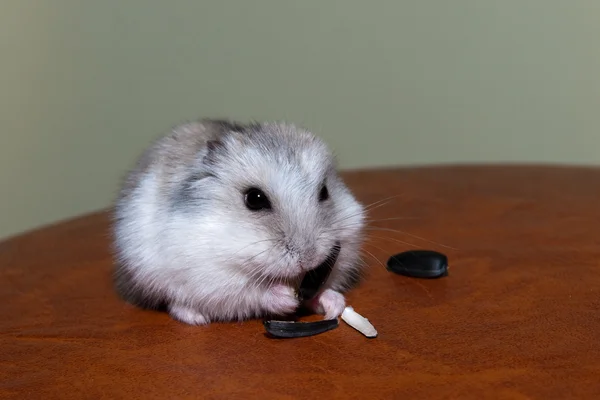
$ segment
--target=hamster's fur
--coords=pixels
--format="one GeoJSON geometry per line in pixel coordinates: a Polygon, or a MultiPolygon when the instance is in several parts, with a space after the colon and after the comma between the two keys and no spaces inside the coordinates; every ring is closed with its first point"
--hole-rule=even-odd
{"type": "Polygon", "coordinates": [[[341,244],[341,250],[329,279],[309,307],[328,318],[338,317],[346,306],[343,294],[356,276],[360,274],[359,253],[363,238],[364,208],[354,197],[336,172],[334,158],[323,141],[308,131],[286,123],[256,123],[244,125],[227,121],[205,119],[180,125],[150,145],[126,178],[115,205],[113,231],[116,266],[114,274],[117,291],[129,302],[140,307],[155,309],[165,307],[172,318],[188,324],[201,325],[216,321],[239,321],[251,318],[292,313],[299,306],[294,287],[300,277],[326,260],[336,243],[341,244]],[[251,209],[247,204],[247,193],[250,188],[261,190],[271,208],[251,209]]]}

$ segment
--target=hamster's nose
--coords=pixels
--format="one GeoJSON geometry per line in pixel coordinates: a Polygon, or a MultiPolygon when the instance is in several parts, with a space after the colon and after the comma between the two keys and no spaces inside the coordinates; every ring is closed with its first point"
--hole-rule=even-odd
{"type": "Polygon", "coordinates": [[[303,270],[313,270],[326,267],[333,268],[337,260],[340,250],[340,243],[336,242],[335,244],[329,251],[325,256],[318,255],[316,249],[312,254],[311,260],[310,264],[303,266],[303,270]]]}
{"type": "Polygon", "coordinates": [[[314,269],[320,264],[321,260],[318,258],[316,250],[312,249],[314,250],[309,250],[302,252],[299,259],[299,263],[303,271],[309,271],[314,269]]]}
{"type": "Polygon", "coordinates": [[[317,257],[317,249],[315,245],[306,241],[295,238],[294,239],[286,241],[285,246],[285,251],[291,256],[296,259],[298,264],[302,267],[303,270],[307,270],[311,269],[316,266],[311,264],[317,264],[316,255],[317,257]]]}

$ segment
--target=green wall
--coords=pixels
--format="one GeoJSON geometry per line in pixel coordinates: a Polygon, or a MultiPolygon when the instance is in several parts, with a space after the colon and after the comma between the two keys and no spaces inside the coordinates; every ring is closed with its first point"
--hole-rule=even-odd
{"type": "Polygon", "coordinates": [[[600,163],[600,0],[455,0],[369,1],[347,0],[296,1],[72,0],[1,0],[0,5],[0,190],[0,237],[107,206],[113,198],[120,176],[149,141],[179,121],[204,116],[224,116],[242,119],[285,119],[307,126],[325,137],[338,153],[343,168],[398,164],[507,161],[581,163],[600,163]]]}

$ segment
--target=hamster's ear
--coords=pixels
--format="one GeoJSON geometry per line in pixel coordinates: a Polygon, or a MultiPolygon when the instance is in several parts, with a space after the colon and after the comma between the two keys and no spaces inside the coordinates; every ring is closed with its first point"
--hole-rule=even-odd
{"type": "Polygon", "coordinates": [[[219,140],[217,139],[208,140],[206,145],[209,153],[217,150],[222,147],[223,147],[223,143],[219,140]]]}
{"type": "Polygon", "coordinates": [[[206,149],[205,153],[203,157],[203,163],[207,165],[214,165],[218,159],[218,158],[223,152],[225,147],[223,142],[218,139],[212,139],[206,142],[206,149]]]}

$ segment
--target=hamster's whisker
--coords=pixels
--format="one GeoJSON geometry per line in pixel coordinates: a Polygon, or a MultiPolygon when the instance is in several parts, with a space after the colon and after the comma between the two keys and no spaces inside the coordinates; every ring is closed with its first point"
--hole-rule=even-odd
{"type": "Polygon", "coordinates": [[[359,222],[347,222],[343,224],[339,223],[344,221],[340,221],[338,222],[331,223],[332,228],[327,229],[330,230],[340,230],[348,228],[362,228],[367,226],[359,222]]]}
{"type": "MultiPolygon", "coordinates": [[[[260,252],[256,254],[251,257],[246,259],[240,264],[245,265],[246,265],[256,258],[260,256],[268,251],[270,251],[275,247],[273,246],[260,252]]],[[[249,274],[252,276],[254,273],[259,272],[262,266],[260,265],[256,265],[258,266],[255,266],[251,269],[249,271],[247,270],[240,269],[239,272],[245,274],[249,274]]]]}
{"type": "MultiPolygon", "coordinates": [[[[361,214],[367,214],[368,212],[386,205],[390,203],[394,199],[405,195],[403,193],[398,195],[392,196],[374,202],[363,207],[363,210],[353,214],[342,216],[344,217],[332,221],[332,225],[336,225],[349,219],[356,217],[361,216],[361,214]]],[[[416,219],[409,217],[397,217],[399,218],[379,219],[366,219],[364,223],[368,223],[378,221],[400,219],[416,219]]]]}
{"type": "Polygon", "coordinates": [[[458,250],[457,248],[453,248],[453,247],[436,242],[429,240],[413,234],[401,230],[374,226],[365,227],[365,230],[371,230],[382,231],[393,232],[403,234],[414,238],[420,240],[449,249],[454,250],[458,250]]]}
{"type": "MultiPolygon", "coordinates": [[[[389,228],[381,227],[373,225],[368,225],[363,228],[366,231],[379,231],[392,232],[401,234],[409,236],[413,238],[446,248],[454,250],[459,250],[459,249],[418,236],[405,231],[389,228]]],[[[347,224],[339,227],[329,229],[324,232],[329,233],[334,233],[344,231],[348,229],[354,228],[358,228],[361,226],[358,224],[347,224]]],[[[419,247],[414,244],[389,237],[379,236],[375,236],[371,234],[370,237],[377,237],[380,239],[396,241],[396,242],[408,245],[412,247],[419,247]]],[[[397,219],[395,218],[390,218],[390,220],[397,219]]]]}
{"type": "Polygon", "coordinates": [[[265,279],[266,275],[262,273],[260,265],[257,265],[249,272],[245,275],[249,275],[251,285],[255,287],[259,287],[261,285],[258,283],[265,279]]]}
{"type": "MultiPolygon", "coordinates": [[[[348,273],[351,276],[349,277],[353,279],[356,281],[362,280],[365,276],[365,274],[360,271],[361,270],[349,270],[348,273]]],[[[359,256],[359,260],[357,260],[361,262],[363,268],[367,268],[368,264],[359,256]]]]}
{"type": "Polygon", "coordinates": [[[412,243],[407,242],[394,238],[382,236],[377,236],[370,234],[366,236],[369,239],[374,239],[374,238],[378,239],[387,240],[406,245],[417,248],[418,246],[412,243]]]}
{"type": "Polygon", "coordinates": [[[381,199],[379,200],[364,206],[364,210],[366,211],[374,209],[389,204],[392,200],[405,195],[405,193],[401,194],[387,197],[388,198],[381,199]]]}
{"type": "Polygon", "coordinates": [[[267,284],[268,287],[272,286],[275,282],[276,278],[274,277],[270,277],[270,278],[267,284]]]}
{"type": "Polygon", "coordinates": [[[397,220],[414,220],[423,219],[419,217],[390,217],[392,218],[373,219],[369,219],[365,220],[366,223],[379,222],[397,220]]]}
{"type": "MultiPolygon", "coordinates": [[[[255,281],[254,287],[258,289],[261,285],[262,286],[266,279],[269,279],[267,286],[271,286],[272,282],[272,277],[268,274],[264,274],[260,273],[262,272],[260,266],[259,269],[259,277],[262,275],[262,276],[259,281],[254,280],[254,283],[255,281]]],[[[274,246],[269,250],[269,254],[276,247],[274,246]]]]}
{"type": "MultiPolygon", "coordinates": [[[[260,256],[266,252],[270,251],[275,247],[273,246],[270,247],[257,253],[250,257],[245,259],[242,263],[242,264],[246,264],[250,262],[256,258],[260,256]]],[[[260,267],[260,264],[258,267],[254,267],[256,268],[260,267]]]]}
{"type": "Polygon", "coordinates": [[[234,257],[236,255],[243,250],[253,246],[260,243],[266,242],[270,242],[277,241],[277,239],[263,239],[265,240],[260,240],[247,245],[243,247],[232,254],[230,258],[225,260],[225,262],[231,261],[234,257]]]}
{"type": "Polygon", "coordinates": [[[349,229],[356,228],[361,228],[361,225],[359,224],[350,224],[352,225],[347,225],[339,226],[334,228],[330,228],[323,231],[323,233],[334,233],[342,231],[345,231],[349,229]]]}
{"type": "Polygon", "coordinates": [[[258,287],[268,276],[268,274],[263,273],[262,268],[263,270],[263,265],[256,265],[251,271],[251,272],[246,274],[246,275],[250,275],[251,281],[258,287]]]}
{"type": "MultiPolygon", "coordinates": [[[[413,220],[422,219],[419,217],[389,217],[391,218],[373,219],[368,219],[364,221],[364,227],[365,229],[371,226],[374,227],[378,227],[375,225],[371,225],[375,222],[381,222],[399,220],[413,220]]],[[[355,223],[353,224],[346,224],[327,230],[327,232],[339,231],[351,228],[360,228],[362,223],[355,223]]],[[[332,225],[336,225],[345,220],[346,218],[338,221],[332,222],[332,225]]]]}
{"type": "MultiPolygon", "coordinates": [[[[255,265],[252,269],[246,270],[242,268],[238,269],[232,279],[233,280],[241,275],[249,276],[253,284],[257,279],[262,279],[264,275],[261,272],[263,266],[259,264],[260,265],[255,265]]],[[[271,252],[276,246],[271,246],[270,248],[266,249],[243,261],[242,264],[243,265],[247,264],[253,260],[266,252],[271,252]]],[[[277,241],[275,240],[264,240],[267,241],[277,241]]]]}
{"type": "MultiPolygon", "coordinates": [[[[368,267],[368,263],[364,260],[362,256],[359,255],[358,257],[358,261],[359,261],[362,263],[363,267],[368,267]]],[[[364,274],[359,270],[354,270],[353,273],[358,277],[360,277],[364,274]]]]}
{"type": "Polygon", "coordinates": [[[354,287],[362,281],[367,277],[367,272],[369,265],[360,254],[357,257],[357,263],[360,262],[361,268],[354,269],[350,270],[352,281],[347,287],[350,288],[354,287]]]}
{"type": "Polygon", "coordinates": [[[399,195],[392,196],[374,202],[363,207],[363,209],[353,214],[347,215],[333,221],[332,224],[337,224],[346,220],[352,218],[359,216],[363,214],[367,214],[367,212],[372,210],[386,205],[390,203],[392,199],[405,195],[401,194],[399,195]]]}
{"type": "Polygon", "coordinates": [[[371,257],[375,259],[381,266],[385,268],[385,265],[375,256],[369,251],[363,248],[361,250],[362,253],[364,251],[365,252],[371,257]]]}
{"type": "Polygon", "coordinates": [[[366,245],[372,246],[386,254],[388,253],[388,251],[368,241],[366,241],[365,244],[366,245]]]}
{"type": "Polygon", "coordinates": [[[254,287],[256,288],[260,288],[267,280],[267,286],[271,286],[269,282],[271,282],[272,278],[270,275],[266,274],[260,274],[258,275],[262,277],[259,280],[255,281],[254,282],[254,287]]]}
{"type": "Polygon", "coordinates": [[[365,215],[367,215],[373,211],[379,208],[384,207],[392,203],[392,201],[388,201],[381,203],[369,208],[365,208],[364,211],[365,215]]]}
{"type": "Polygon", "coordinates": [[[265,274],[263,278],[256,286],[256,288],[258,288],[265,283],[265,279],[266,281],[266,285],[267,287],[271,287],[275,282],[278,278],[274,276],[265,274]]]}
{"type": "Polygon", "coordinates": [[[356,213],[344,216],[343,218],[337,219],[331,222],[332,225],[336,225],[355,217],[359,217],[361,215],[361,211],[356,213]]]}

